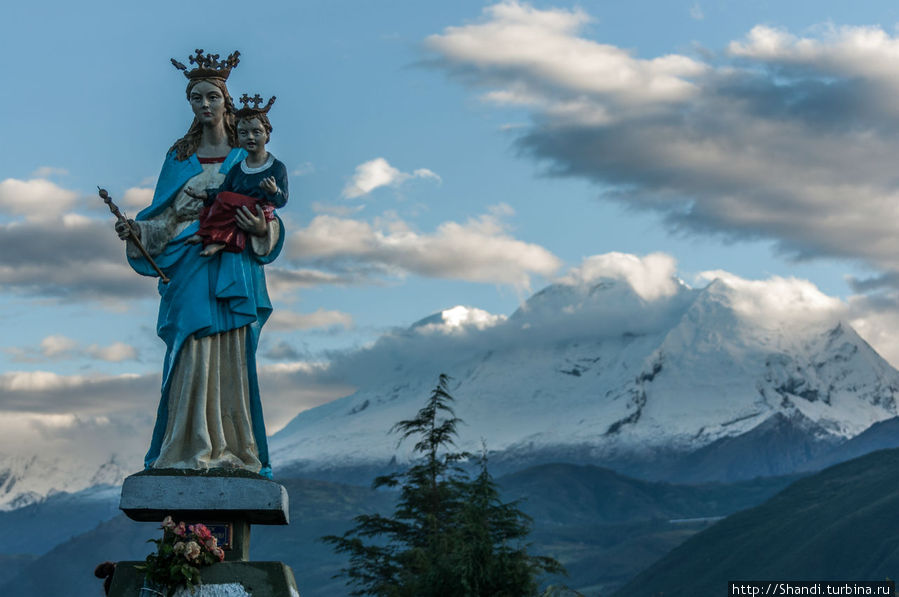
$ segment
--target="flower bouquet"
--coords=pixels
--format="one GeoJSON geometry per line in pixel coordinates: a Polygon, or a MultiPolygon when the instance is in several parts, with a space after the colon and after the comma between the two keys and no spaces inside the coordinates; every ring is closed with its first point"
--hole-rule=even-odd
{"type": "Polygon", "coordinates": [[[217,545],[217,540],[204,524],[187,525],[183,522],[175,523],[169,515],[162,521],[163,538],[147,540],[157,544],[157,551],[147,556],[146,563],[137,567],[138,570],[144,572],[147,582],[165,590],[168,597],[172,596],[179,587],[186,586],[191,588],[202,582],[199,568],[224,560],[224,550],[217,545]]]}

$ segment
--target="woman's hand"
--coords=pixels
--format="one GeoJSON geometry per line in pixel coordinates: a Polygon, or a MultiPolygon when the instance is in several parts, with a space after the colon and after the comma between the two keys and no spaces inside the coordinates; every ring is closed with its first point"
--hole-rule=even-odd
{"type": "Polygon", "coordinates": [[[267,235],[268,229],[262,207],[257,204],[255,216],[246,206],[241,206],[235,214],[235,220],[238,227],[252,235],[259,237],[263,237],[267,235]]]}
{"type": "Polygon", "coordinates": [[[114,228],[120,239],[126,240],[132,237],[132,235],[139,239],[140,237],[140,229],[135,225],[134,220],[129,219],[127,223],[122,221],[117,221],[114,228]]]}

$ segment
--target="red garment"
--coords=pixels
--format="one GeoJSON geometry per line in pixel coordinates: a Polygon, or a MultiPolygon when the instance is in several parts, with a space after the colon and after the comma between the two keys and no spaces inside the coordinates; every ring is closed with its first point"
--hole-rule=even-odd
{"type": "Polygon", "coordinates": [[[203,208],[199,215],[199,227],[197,234],[203,238],[203,247],[212,244],[225,244],[224,251],[239,253],[243,251],[246,245],[247,233],[239,228],[235,221],[235,215],[240,207],[245,206],[252,212],[256,214],[256,205],[262,206],[266,222],[274,221],[274,206],[268,202],[244,195],[228,191],[223,191],[218,193],[213,203],[203,208]]]}

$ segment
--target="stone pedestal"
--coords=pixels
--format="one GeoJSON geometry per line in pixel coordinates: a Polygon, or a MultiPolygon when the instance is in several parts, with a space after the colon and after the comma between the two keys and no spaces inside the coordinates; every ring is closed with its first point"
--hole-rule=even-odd
{"type": "MultiPolygon", "coordinates": [[[[279,562],[249,562],[250,528],[251,524],[284,525],[289,523],[288,496],[285,488],[278,483],[246,471],[223,470],[195,471],[176,469],[151,469],[128,477],[123,484],[120,508],[129,518],[142,522],[161,522],[167,515],[177,522],[202,523],[209,527],[225,551],[225,561],[200,569],[204,585],[193,597],[211,596],[299,597],[291,568],[279,562]]],[[[133,568],[142,562],[118,562],[109,595],[113,597],[139,597],[144,576],[133,568]]]]}

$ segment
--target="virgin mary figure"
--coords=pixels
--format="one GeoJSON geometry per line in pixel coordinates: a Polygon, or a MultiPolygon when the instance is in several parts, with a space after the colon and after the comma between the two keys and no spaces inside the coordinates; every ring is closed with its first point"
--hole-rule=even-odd
{"type": "MultiPolygon", "coordinates": [[[[201,245],[185,242],[196,232],[202,201],[184,193],[185,186],[202,189],[219,186],[227,172],[247,155],[238,145],[233,117],[234,106],[225,81],[240,59],[237,51],[223,61],[198,49],[189,61],[197,66],[191,70],[172,59],[172,63],[188,77],[187,98],[195,116],[187,133],[173,144],[165,158],[151,205],[139,212],[133,224],[139,239],[171,282],[159,282],[160,304],[156,331],[166,344],[160,400],[145,467],[203,470],[212,468],[243,469],[272,477],[255,360],[260,331],[273,309],[267,291],[263,266],[278,257],[284,240],[284,226],[279,217],[267,224],[261,210],[254,213],[245,207],[236,217],[236,224],[249,233],[250,241],[243,253],[220,252],[211,257],[201,256],[201,245]]],[[[129,264],[141,275],[156,276],[155,270],[130,241],[126,250],[129,264]]],[[[117,224],[119,236],[128,240],[132,233],[125,225],[117,224]]]]}

